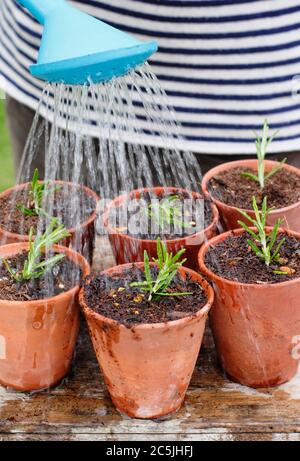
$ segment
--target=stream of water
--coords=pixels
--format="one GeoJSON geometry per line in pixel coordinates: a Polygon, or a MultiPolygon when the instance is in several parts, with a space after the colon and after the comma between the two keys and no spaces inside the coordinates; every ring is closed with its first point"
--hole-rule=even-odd
{"type": "Polygon", "coordinates": [[[184,140],[180,139],[178,126],[173,110],[168,106],[167,97],[147,63],[140,68],[124,77],[115,79],[105,83],[81,86],[47,85],[42,96],[27,143],[19,173],[18,182],[25,182],[30,179],[31,169],[42,143],[45,143],[46,150],[45,161],[45,177],[52,180],[59,179],[78,183],[83,181],[102,197],[115,197],[122,191],[128,191],[138,187],[150,187],[155,185],[184,187],[193,190],[198,190],[202,175],[194,156],[190,152],[178,150],[178,145],[184,146],[184,140]],[[147,137],[151,139],[152,145],[147,143],[147,137]],[[48,98],[50,94],[54,95],[53,99],[48,98]],[[46,117],[41,119],[41,113],[46,117]],[[51,120],[51,124],[44,119],[51,120]]]}
{"type": "MultiPolygon", "coordinates": [[[[171,186],[199,192],[201,180],[201,171],[195,156],[184,149],[184,141],[179,135],[179,129],[174,112],[168,105],[168,99],[156,77],[147,63],[124,77],[118,78],[105,83],[76,86],[46,84],[28,137],[18,174],[17,183],[22,184],[30,181],[35,166],[39,167],[40,175],[47,181],[64,181],[58,185],[65,197],[63,206],[55,210],[55,214],[62,219],[68,229],[76,229],[75,236],[72,240],[72,247],[83,252],[85,256],[90,256],[90,248],[86,243],[82,249],[82,242],[85,238],[86,229],[79,227],[92,212],[92,204],[77,193],[70,190],[70,183],[84,185],[94,191],[101,199],[98,205],[97,233],[105,233],[101,219],[101,214],[109,200],[138,188],[151,188],[155,186],[171,186]],[[40,152],[45,153],[44,159],[40,152]]],[[[11,201],[12,209],[7,221],[17,220],[23,235],[28,232],[23,222],[23,216],[15,215],[19,197],[16,191],[11,201]]],[[[43,209],[51,216],[55,207],[54,194],[49,193],[44,196],[43,209]]],[[[37,226],[42,230],[46,222],[42,215],[37,226]]],[[[53,294],[53,285],[49,279],[49,294],[53,294]]],[[[7,243],[7,236],[3,236],[2,243],[7,243]]]]}

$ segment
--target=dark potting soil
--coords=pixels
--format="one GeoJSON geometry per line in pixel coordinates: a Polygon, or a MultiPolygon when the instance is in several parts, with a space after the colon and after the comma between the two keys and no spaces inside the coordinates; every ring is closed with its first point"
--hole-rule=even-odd
{"type": "Polygon", "coordinates": [[[259,184],[249,178],[242,176],[242,173],[249,172],[254,172],[250,168],[238,167],[223,172],[211,179],[208,186],[209,190],[213,197],[228,205],[245,209],[252,209],[252,197],[255,196],[259,206],[266,195],[269,207],[282,208],[293,204],[300,201],[300,177],[295,174],[283,169],[278,172],[266,181],[264,189],[260,189],[259,184]]]}
{"type": "Polygon", "coordinates": [[[300,241],[294,237],[282,234],[277,237],[277,243],[285,236],[285,241],[280,250],[280,259],[278,263],[268,266],[252,251],[247,242],[247,238],[245,235],[239,236],[231,236],[214,246],[210,247],[205,257],[205,264],[211,271],[225,279],[251,284],[265,284],[263,283],[273,284],[291,280],[300,277],[300,241]],[[279,270],[289,273],[285,275],[273,273],[279,270]]]}
{"type": "MultiPolygon", "coordinates": [[[[101,274],[88,276],[84,282],[84,301],[92,310],[104,316],[115,320],[129,327],[135,325],[144,323],[148,324],[166,322],[183,318],[187,316],[196,314],[207,302],[206,294],[200,285],[188,278],[184,282],[178,274],[174,278],[169,288],[170,293],[175,292],[188,292],[193,294],[184,296],[162,297],[148,301],[149,293],[143,292],[137,287],[131,287],[130,283],[145,280],[144,271],[133,264],[131,268],[126,270],[123,274],[115,276],[109,276],[101,274]]],[[[151,271],[153,278],[157,272],[157,268],[152,268],[151,271]]]]}
{"type": "MultiPolygon", "coordinates": [[[[53,211],[50,212],[51,216],[58,217],[68,230],[72,228],[88,219],[95,209],[96,204],[93,198],[89,196],[81,189],[75,186],[64,185],[54,192],[48,192],[54,197],[49,199],[50,206],[53,206],[53,211]]],[[[44,217],[38,216],[25,216],[16,206],[20,204],[30,209],[28,190],[24,189],[17,193],[12,192],[11,194],[0,201],[0,226],[7,231],[18,234],[24,235],[28,235],[30,228],[36,229],[44,217]]],[[[48,187],[53,190],[51,183],[48,187]]]]}
{"type": "Polygon", "coordinates": [[[169,240],[177,238],[182,238],[199,232],[206,228],[211,224],[213,217],[211,203],[207,200],[195,200],[189,193],[175,192],[167,192],[158,197],[155,193],[143,192],[139,199],[129,200],[117,208],[112,209],[109,217],[110,225],[115,228],[118,233],[126,234],[139,239],[146,239],[155,240],[159,237],[163,240],[169,240]],[[176,222],[164,221],[160,224],[158,217],[159,215],[157,206],[159,204],[166,203],[170,209],[176,207],[180,214],[176,222]],[[170,198],[177,196],[176,201],[167,202],[170,198]]]}
{"type": "MultiPolygon", "coordinates": [[[[47,271],[47,272],[43,277],[31,281],[17,282],[13,281],[4,264],[0,261],[0,300],[19,301],[27,301],[45,299],[58,295],[71,289],[75,286],[79,284],[82,274],[81,268],[66,257],[55,266],[47,271]]],[[[19,270],[22,268],[28,253],[25,251],[18,255],[7,259],[10,266],[14,270],[19,270]]]]}

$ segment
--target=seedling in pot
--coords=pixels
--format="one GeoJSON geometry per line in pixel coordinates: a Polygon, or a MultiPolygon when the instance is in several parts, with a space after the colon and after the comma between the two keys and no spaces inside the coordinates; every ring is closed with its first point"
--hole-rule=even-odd
{"type": "Polygon", "coordinates": [[[28,196],[28,201],[27,206],[18,203],[17,207],[23,214],[25,216],[38,216],[42,213],[48,217],[47,213],[43,210],[42,205],[45,192],[50,193],[54,192],[60,188],[56,187],[46,190],[48,186],[50,181],[44,182],[39,181],[39,173],[38,169],[35,169],[32,179],[29,185],[28,196]]]}
{"type": "MultiPolygon", "coordinates": [[[[251,238],[246,241],[250,247],[258,257],[264,261],[267,266],[270,266],[271,264],[280,262],[280,256],[279,251],[285,240],[284,236],[278,243],[278,234],[279,228],[283,221],[282,219],[278,219],[273,228],[270,234],[267,234],[265,226],[266,228],[267,217],[271,210],[267,206],[267,197],[264,198],[261,211],[258,208],[256,198],[253,196],[253,210],[255,214],[255,219],[248,215],[248,213],[242,210],[239,210],[240,214],[245,218],[250,221],[257,230],[257,231],[250,229],[246,223],[242,221],[238,221],[239,225],[245,229],[245,230],[251,238]]],[[[282,274],[286,274],[286,271],[276,270],[275,273],[282,274]]]]}
{"type": "Polygon", "coordinates": [[[150,293],[148,299],[150,302],[151,300],[161,296],[184,296],[193,294],[188,292],[169,292],[168,290],[172,281],[177,273],[177,269],[183,265],[186,259],[180,260],[186,249],[182,249],[173,256],[173,253],[168,253],[166,244],[158,238],[157,241],[157,251],[158,259],[152,258],[158,267],[158,272],[156,278],[154,279],[151,273],[151,269],[148,252],[145,249],[144,254],[144,272],[146,280],[139,282],[134,282],[129,285],[132,287],[138,287],[141,291],[150,293]]]}
{"type": "Polygon", "coordinates": [[[266,119],[263,126],[262,134],[260,138],[257,134],[255,142],[256,146],[256,153],[258,162],[258,166],[257,175],[253,173],[248,172],[240,173],[244,176],[250,179],[259,183],[261,189],[264,189],[266,181],[271,177],[282,169],[284,163],[286,162],[287,158],[285,158],[281,161],[279,165],[274,167],[271,171],[266,174],[265,171],[265,166],[264,162],[268,147],[269,147],[278,132],[276,132],[271,136],[269,138],[269,127],[266,119]]]}
{"type": "Polygon", "coordinates": [[[57,254],[48,258],[45,256],[47,251],[55,244],[64,239],[70,236],[63,225],[58,225],[58,222],[56,218],[52,218],[51,222],[44,233],[36,235],[33,239],[33,228],[31,228],[29,235],[29,249],[27,259],[26,259],[22,269],[17,271],[11,267],[6,259],[2,260],[11,278],[17,282],[22,282],[36,279],[42,277],[51,268],[60,262],[65,256],[64,254],[57,254]]]}
{"type": "Polygon", "coordinates": [[[186,223],[182,218],[182,206],[178,203],[179,197],[177,194],[167,197],[163,200],[157,203],[150,203],[147,208],[146,211],[149,218],[153,218],[158,225],[160,229],[164,229],[166,225],[167,226],[173,225],[181,229],[190,227],[192,223],[186,223]]]}

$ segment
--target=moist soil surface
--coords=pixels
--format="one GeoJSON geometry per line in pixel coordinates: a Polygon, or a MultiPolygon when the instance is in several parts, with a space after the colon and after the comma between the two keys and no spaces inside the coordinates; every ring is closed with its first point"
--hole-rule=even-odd
{"type": "MultiPolygon", "coordinates": [[[[148,301],[149,293],[143,292],[137,287],[131,287],[130,283],[145,280],[144,271],[133,264],[131,268],[116,276],[109,276],[101,274],[87,277],[84,283],[84,301],[95,312],[109,318],[113,319],[126,326],[131,327],[137,324],[148,324],[173,321],[195,314],[206,304],[207,300],[206,294],[200,285],[187,277],[186,281],[183,281],[178,274],[174,278],[169,288],[169,292],[187,292],[193,294],[182,296],[164,296],[148,301]]],[[[153,277],[158,273],[155,267],[150,269],[153,277]]]]}
{"type": "Polygon", "coordinates": [[[163,240],[171,240],[176,238],[180,238],[197,233],[208,227],[211,223],[213,219],[211,204],[208,200],[195,200],[189,193],[175,192],[167,192],[158,197],[155,193],[147,192],[143,192],[139,199],[129,200],[117,208],[112,209],[109,218],[110,226],[115,228],[118,233],[126,234],[139,239],[155,240],[160,237],[163,240]],[[178,210],[179,216],[174,221],[166,219],[160,220],[159,204],[165,206],[171,210],[178,210]]]}
{"type": "Polygon", "coordinates": [[[281,234],[277,239],[277,243],[285,236],[285,241],[280,249],[280,260],[276,263],[269,266],[252,251],[247,242],[247,238],[245,235],[237,236],[230,236],[225,240],[210,248],[206,254],[205,259],[206,266],[213,272],[223,278],[243,283],[254,284],[273,284],[292,280],[296,278],[300,277],[300,241],[293,237],[281,234]],[[273,272],[280,270],[288,274],[277,274],[273,272]]]}
{"type": "Polygon", "coordinates": [[[266,181],[264,189],[260,188],[259,184],[255,181],[242,175],[242,173],[251,172],[257,174],[257,172],[248,168],[238,167],[220,173],[210,180],[208,187],[212,196],[224,203],[239,208],[248,209],[252,209],[252,197],[255,196],[259,206],[266,195],[268,202],[268,207],[283,208],[300,201],[300,176],[283,169],[276,173],[266,181]]]}
{"type": "MultiPolygon", "coordinates": [[[[89,196],[81,189],[75,186],[65,185],[60,187],[53,192],[53,187],[57,187],[50,184],[49,201],[50,207],[53,207],[53,211],[47,210],[51,216],[58,217],[68,230],[72,228],[88,219],[95,209],[96,204],[93,198],[89,196]]],[[[8,196],[0,200],[0,226],[7,231],[17,234],[24,235],[28,235],[31,227],[35,229],[44,219],[40,216],[26,216],[18,209],[17,205],[23,205],[28,208],[31,208],[28,191],[29,190],[25,189],[17,192],[17,194],[13,192],[8,196]]]]}
{"type": "MultiPolygon", "coordinates": [[[[28,301],[44,299],[58,295],[71,289],[79,283],[82,275],[81,268],[66,257],[57,264],[42,277],[31,281],[15,282],[11,277],[3,263],[0,261],[0,299],[12,301],[28,301]]],[[[27,257],[28,253],[25,251],[18,255],[7,259],[10,266],[13,270],[21,270],[27,257]]]]}

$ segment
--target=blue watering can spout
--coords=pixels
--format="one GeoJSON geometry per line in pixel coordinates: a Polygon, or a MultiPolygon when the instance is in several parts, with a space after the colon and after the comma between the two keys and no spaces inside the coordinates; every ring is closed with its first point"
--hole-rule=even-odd
{"type": "Polygon", "coordinates": [[[31,73],[36,77],[54,83],[77,84],[81,85],[106,81],[123,75],[146,61],[157,49],[156,41],[148,42],[141,42],[135,38],[75,8],[64,0],[17,0],[20,4],[28,9],[31,13],[44,27],[42,39],[37,64],[30,66],[31,73]]]}

